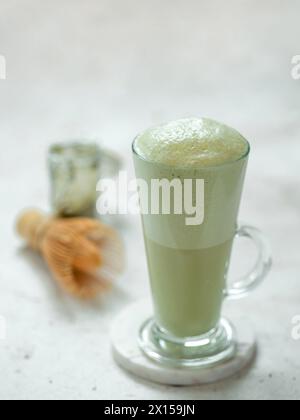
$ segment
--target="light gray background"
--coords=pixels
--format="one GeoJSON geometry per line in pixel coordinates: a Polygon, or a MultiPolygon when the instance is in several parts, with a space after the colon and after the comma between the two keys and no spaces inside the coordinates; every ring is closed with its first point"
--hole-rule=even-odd
{"type": "MultiPolygon", "coordinates": [[[[0,81],[0,189],[1,193],[0,216],[0,313],[7,321],[7,339],[0,342],[0,398],[44,399],[49,398],[127,398],[197,399],[234,398],[300,398],[300,342],[291,339],[292,317],[300,313],[299,255],[300,207],[299,169],[300,165],[300,82],[291,78],[291,57],[300,53],[300,2],[295,0],[227,0],[162,0],[0,0],[0,53],[7,59],[7,81],[0,81]],[[61,294],[54,284],[40,260],[22,247],[13,230],[14,219],[20,209],[33,205],[48,209],[48,184],[45,163],[46,150],[51,141],[80,135],[102,139],[104,144],[119,152],[130,166],[130,142],[137,132],[154,123],[188,115],[205,115],[224,121],[240,130],[251,142],[253,147],[240,217],[262,228],[270,239],[274,256],[274,268],[266,283],[246,300],[234,303],[255,327],[260,344],[259,358],[250,372],[222,383],[207,387],[175,388],[160,386],[138,380],[121,371],[112,361],[108,333],[112,318],[130,302],[149,293],[139,220],[134,217],[124,221],[121,228],[127,247],[128,271],[116,284],[115,290],[100,303],[81,304],[61,294]]],[[[246,266],[249,251],[235,254],[233,275],[246,266]]]]}

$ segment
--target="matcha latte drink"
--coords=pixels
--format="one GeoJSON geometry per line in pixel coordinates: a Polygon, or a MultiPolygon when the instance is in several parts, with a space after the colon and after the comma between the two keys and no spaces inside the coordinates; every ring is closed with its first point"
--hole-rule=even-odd
{"type": "MultiPolygon", "coordinates": [[[[234,356],[235,352],[234,332],[230,324],[221,318],[222,304],[225,296],[237,297],[245,294],[265,276],[270,266],[270,257],[262,236],[256,229],[248,227],[237,228],[237,218],[250,147],[248,143],[237,131],[215,121],[207,119],[184,119],[165,124],[145,131],[136,138],[133,145],[134,157],[137,178],[146,181],[151,195],[152,180],[169,181],[179,180],[182,187],[182,201],[186,198],[187,181],[192,183],[192,202],[195,215],[187,214],[185,202],[179,215],[171,204],[169,214],[161,212],[143,214],[142,218],[155,315],[154,319],[149,320],[141,329],[140,344],[145,353],[155,360],[174,365],[211,365],[234,356]],[[233,242],[237,235],[253,238],[259,249],[259,257],[253,273],[235,283],[232,288],[228,290],[226,283],[233,242]],[[197,183],[200,179],[204,188],[201,195],[197,189],[197,183]]],[[[170,198],[175,196],[173,189],[169,188],[170,198]]]]}

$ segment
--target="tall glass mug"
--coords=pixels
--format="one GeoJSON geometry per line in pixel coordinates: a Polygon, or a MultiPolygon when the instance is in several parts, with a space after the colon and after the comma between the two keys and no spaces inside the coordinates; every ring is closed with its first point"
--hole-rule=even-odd
{"type": "Polygon", "coordinates": [[[226,298],[237,298],[242,297],[259,284],[269,271],[271,264],[269,247],[263,236],[256,228],[248,226],[237,227],[237,218],[250,149],[248,142],[246,152],[236,160],[228,163],[202,167],[193,165],[170,165],[142,156],[137,149],[135,140],[133,144],[133,153],[137,179],[145,180],[151,192],[151,180],[181,180],[184,198],[185,180],[204,180],[203,220],[201,224],[187,224],[187,213],[155,214],[142,214],[144,235],[154,308],[154,317],[146,321],[141,327],[139,338],[140,347],[147,356],[166,365],[179,366],[209,366],[234,357],[236,350],[236,342],[234,329],[228,321],[221,317],[222,304],[226,298]],[[227,285],[227,277],[233,244],[235,237],[246,237],[253,241],[258,251],[257,261],[251,273],[238,280],[231,286],[227,285]]]}

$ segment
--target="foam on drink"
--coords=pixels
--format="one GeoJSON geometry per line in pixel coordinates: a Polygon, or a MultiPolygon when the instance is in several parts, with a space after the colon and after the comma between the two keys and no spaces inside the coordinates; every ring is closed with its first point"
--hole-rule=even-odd
{"type": "Polygon", "coordinates": [[[216,166],[236,161],[247,153],[249,149],[249,145],[242,135],[235,130],[225,125],[210,119],[204,118],[189,118],[170,122],[147,130],[140,134],[135,141],[135,151],[143,158],[150,161],[176,167],[186,167],[195,168],[216,166]]]}

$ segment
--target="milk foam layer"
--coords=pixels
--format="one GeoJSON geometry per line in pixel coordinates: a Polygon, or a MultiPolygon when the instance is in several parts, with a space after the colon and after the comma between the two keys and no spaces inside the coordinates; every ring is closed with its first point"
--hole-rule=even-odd
{"type": "Polygon", "coordinates": [[[170,122],[147,130],[138,136],[135,142],[135,151],[143,158],[150,161],[176,167],[209,167],[221,165],[227,163],[234,162],[246,154],[249,148],[248,142],[235,130],[225,125],[213,120],[205,118],[189,118],[170,122]]]}

